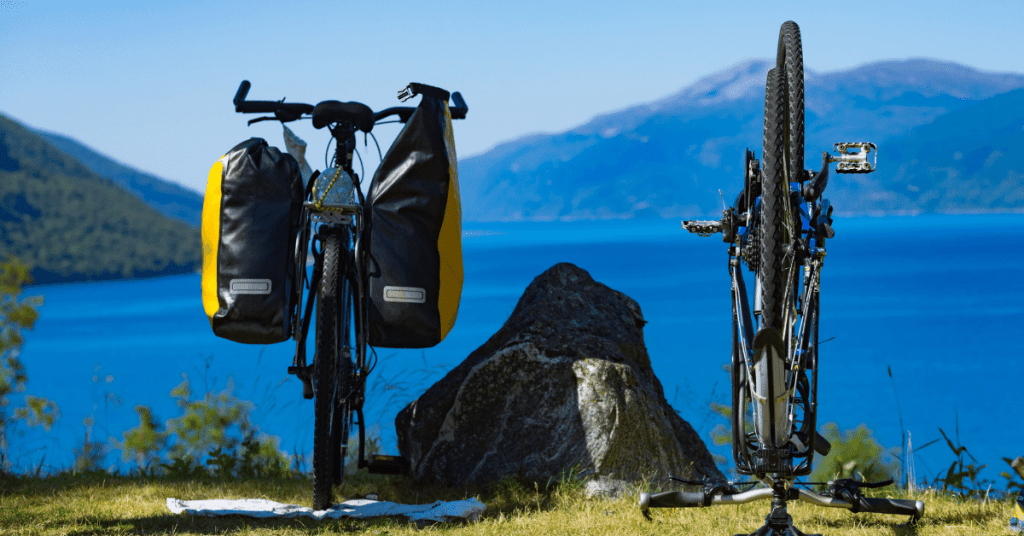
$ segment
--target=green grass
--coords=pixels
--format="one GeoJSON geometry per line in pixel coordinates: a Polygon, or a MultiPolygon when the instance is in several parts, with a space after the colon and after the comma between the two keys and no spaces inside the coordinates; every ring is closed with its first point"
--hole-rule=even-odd
{"type": "MultiPolygon", "coordinates": [[[[459,489],[412,485],[407,479],[358,475],[335,490],[337,500],[377,493],[381,499],[405,503],[425,503],[476,496],[489,507],[481,522],[448,524],[418,528],[401,518],[365,520],[317,520],[307,519],[261,520],[237,516],[210,518],[171,514],[164,504],[167,497],[190,500],[221,498],[265,498],[280,502],[309,505],[311,484],[307,478],[220,481],[215,479],[177,480],[160,477],[128,477],[98,473],[77,475],[65,474],[43,478],[0,476],[0,535],[172,534],[272,534],[276,535],[357,534],[388,536],[426,532],[463,535],[559,534],[600,535],[728,535],[751,532],[761,526],[770,506],[767,501],[725,507],[652,510],[653,521],[645,521],[638,511],[636,495],[615,499],[586,499],[579,482],[544,490],[509,480],[484,489],[459,489]]],[[[907,520],[899,516],[858,514],[797,503],[788,508],[796,526],[805,532],[836,536],[871,535],[984,535],[1008,533],[1006,527],[1012,511],[1011,500],[963,500],[933,492],[899,496],[925,501],[927,514],[917,527],[898,526],[907,520]]]]}

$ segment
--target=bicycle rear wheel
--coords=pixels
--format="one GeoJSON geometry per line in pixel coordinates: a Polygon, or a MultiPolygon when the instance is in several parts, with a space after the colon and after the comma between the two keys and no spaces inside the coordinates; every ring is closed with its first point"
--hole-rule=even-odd
{"type": "Polygon", "coordinates": [[[340,393],[338,388],[339,366],[339,293],[341,280],[344,272],[339,269],[342,261],[341,238],[335,233],[328,232],[323,242],[320,286],[317,290],[316,331],[316,344],[314,360],[314,413],[313,484],[313,510],[324,510],[333,503],[332,488],[336,469],[337,453],[336,442],[337,432],[332,434],[334,413],[340,393]]]}
{"type": "Polygon", "coordinates": [[[335,485],[339,485],[343,482],[346,456],[352,421],[353,393],[352,373],[354,368],[352,352],[355,346],[352,340],[353,329],[354,299],[353,287],[349,272],[350,262],[349,232],[347,228],[339,230],[340,240],[347,246],[342,249],[342,256],[339,263],[339,277],[337,298],[339,323],[337,331],[338,339],[337,378],[336,382],[337,393],[333,410],[331,429],[331,451],[334,459],[333,463],[334,471],[332,480],[335,485]]]}
{"type": "Polygon", "coordinates": [[[769,71],[766,83],[766,99],[763,146],[762,192],[758,217],[760,258],[756,273],[761,315],[761,321],[754,342],[753,369],[754,390],[753,395],[755,432],[762,448],[779,448],[789,440],[789,425],[787,413],[785,362],[786,352],[783,343],[783,302],[785,294],[785,276],[783,268],[783,246],[786,242],[785,218],[788,187],[785,177],[785,71],[776,68],[769,71]]]}
{"type": "Polygon", "coordinates": [[[763,161],[760,208],[758,217],[759,263],[756,275],[760,289],[761,327],[769,327],[782,330],[783,279],[782,274],[783,246],[785,239],[785,211],[787,188],[784,172],[786,122],[784,98],[785,73],[776,68],[769,71],[767,78],[763,144],[763,161]]]}

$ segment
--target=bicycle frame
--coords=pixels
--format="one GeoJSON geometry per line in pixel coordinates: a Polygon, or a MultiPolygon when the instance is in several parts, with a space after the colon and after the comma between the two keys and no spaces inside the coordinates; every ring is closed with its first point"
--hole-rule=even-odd
{"type": "MultiPolygon", "coordinates": [[[[347,260],[341,264],[351,269],[338,276],[342,283],[354,287],[353,310],[354,316],[351,320],[342,314],[343,322],[349,322],[354,334],[355,347],[347,346],[351,340],[339,341],[338,359],[353,359],[352,382],[345,382],[352,387],[351,392],[337,398],[339,403],[352,405],[349,410],[358,417],[359,442],[360,448],[358,462],[360,469],[366,465],[363,446],[365,442],[365,427],[362,416],[362,410],[365,399],[365,383],[369,371],[366,349],[367,315],[365,293],[365,275],[363,257],[363,240],[365,228],[363,214],[364,198],[359,182],[359,177],[353,169],[353,154],[355,147],[355,128],[347,123],[328,127],[337,144],[333,163],[335,168],[341,171],[336,175],[351,177],[352,185],[340,185],[346,188],[350,186],[355,194],[355,204],[326,204],[315,198],[304,203],[304,208],[309,215],[307,227],[319,227],[312,237],[322,242],[327,233],[336,233],[343,237],[341,252],[347,260]]],[[[297,347],[296,356],[305,356],[305,335],[296,334],[297,347]]],[[[348,440],[344,437],[341,460],[345,460],[348,440]]],[[[307,300],[313,301],[313,284],[307,300]]],[[[345,333],[346,329],[339,329],[337,333],[345,333]]],[[[295,365],[305,367],[305,362],[295,365]]],[[[347,308],[348,304],[340,304],[347,308]]]]}
{"type": "MultiPolygon", "coordinates": [[[[816,445],[817,369],[818,343],[818,292],[821,270],[825,256],[824,237],[815,236],[813,220],[821,216],[821,207],[829,208],[828,202],[806,201],[798,185],[791,188],[791,198],[798,210],[785,212],[790,225],[786,234],[794,237],[783,272],[786,276],[781,347],[783,360],[788,366],[783,389],[778,393],[768,385],[770,393],[760,393],[756,383],[768,383],[772,380],[757,382],[749,371],[755,370],[757,340],[755,334],[761,332],[760,280],[756,280],[752,308],[741,265],[756,259],[756,235],[759,224],[760,197],[753,200],[748,211],[737,215],[737,207],[728,208],[724,216],[732,230],[725,238],[730,241],[728,266],[731,282],[733,325],[732,373],[734,386],[742,385],[744,389],[734,388],[732,423],[734,462],[740,474],[751,474],[763,478],[770,474],[775,478],[787,478],[809,474],[816,445]],[[744,395],[759,398],[754,412],[756,432],[746,432],[747,400],[744,395]],[[765,435],[782,438],[767,446],[757,438],[765,435]],[[769,408],[770,416],[757,414],[756,407],[769,408]],[[795,467],[790,462],[794,459],[803,459],[795,467]],[[813,375],[809,378],[800,373],[809,370],[813,375]]],[[[757,189],[759,178],[759,166],[748,152],[746,190],[757,189]]]]}

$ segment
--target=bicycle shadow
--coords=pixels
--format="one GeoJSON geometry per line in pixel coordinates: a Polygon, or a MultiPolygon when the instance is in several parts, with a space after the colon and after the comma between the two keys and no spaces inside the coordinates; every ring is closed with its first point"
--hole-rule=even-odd
{"type": "Polygon", "coordinates": [[[87,523],[88,527],[65,533],[71,536],[82,536],[117,531],[140,535],[155,534],[195,533],[203,534],[247,533],[252,529],[297,531],[304,534],[349,533],[363,532],[368,530],[403,527],[412,524],[403,517],[379,517],[367,519],[344,518],[340,519],[284,518],[255,518],[239,515],[210,517],[167,513],[163,515],[154,515],[117,519],[105,519],[87,523]]]}
{"type": "MultiPolygon", "coordinates": [[[[810,516],[806,521],[806,525],[816,524],[820,527],[823,534],[831,530],[853,530],[876,531],[880,534],[890,530],[893,536],[913,536],[918,535],[924,523],[911,524],[907,521],[900,522],[900,517],[885,515],[876,518],[870,514],[852,514],[842,516],[838,518],[826,517],[819,515],[810,516]]],[[[799,527],[805,532],[820,532],[816,529],[808,531],[809,527],[799,527]]],[[[939,525],[943,524],[940,520],[939,525]]]]}

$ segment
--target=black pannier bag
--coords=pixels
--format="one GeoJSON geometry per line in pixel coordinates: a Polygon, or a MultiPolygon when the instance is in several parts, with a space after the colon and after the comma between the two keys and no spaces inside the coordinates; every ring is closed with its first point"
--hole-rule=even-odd
{"type": "Polygon", "coordinates": [[[456,158],[447,91],[417,84],[416,89],[423,96],[420,103],[384,157],[372,180],[367,198],[369,206],[369,253],[366,265],[368,284],[368,341],[370,345],[393,348],[423,348],[433,346],[442,341],[454,325],[461,296],[463,277],[461,241],[461,212],[456,158]]]}
{"type": "Polygon", "coordinates": [[[296,278],[295,243],[299,230],[304,188],[298,164],[293,157],[270,146],[262,138],[252,138],[237,145],[215,163],[210,171],[203,207],[201,232],[203,249],[202,292],[203,306],[216,336],[242,343],[265,344],[285,341],[291,336],[299,292],[296,278]]]}

